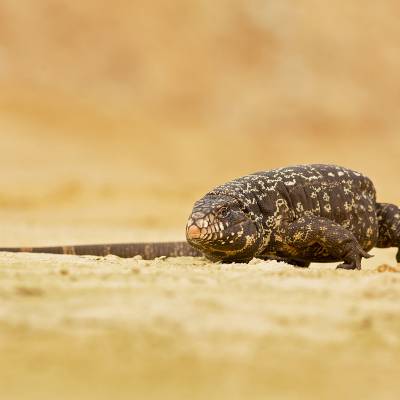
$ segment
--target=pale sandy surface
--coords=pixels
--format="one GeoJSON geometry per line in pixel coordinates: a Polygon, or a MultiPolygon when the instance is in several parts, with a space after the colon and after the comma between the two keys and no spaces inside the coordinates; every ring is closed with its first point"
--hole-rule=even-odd
{"type": "Polygon", "coordinates": [[[393,251],[381,251],[374,261],[369,260],[362,271],[336,271],[333,264],[315,265],[308,269],[297,269],[281,263],[254,261],[249,265],[220,265],[190,258],[147,261],[129,259],[17,254],[4,253],[0,255],[0,390],[2,399],[236,399],[340,399],[344,398],[397,399],[400,395],[399,367],[400,357],[400,273],[376,270],[382,262],[392,261],[393,251]]]}

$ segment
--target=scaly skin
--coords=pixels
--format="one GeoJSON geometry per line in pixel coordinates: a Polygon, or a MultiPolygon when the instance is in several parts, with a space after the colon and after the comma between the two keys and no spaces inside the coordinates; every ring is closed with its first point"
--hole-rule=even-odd
{"type": "MultiPolygon", "coordinates": [[[[18,251],[63,254],[92,255],[102,256],[112,254],[122,257],[141,255],[145,260],[163,256],[205,256],[214,261],[235,262],[247,262],[254,257],[281,260],[297,266],[306,267],[312,262],[323,262],[342,261],[341,268],[361,269],[361,258],[371,257],[367,252],[374,247],[400,247],[400,209],[395,205],[376,202],[375,188],[368,178],[357,172],[339,166],[315,164],[283,168],[251,174],[219,186],[207,194],[195,204],[186,228],[187,242],[153,243],[139,243],[22,248],[0,248],[0,251],[18,251]]],[[[396,260],[400,263],[400,250],[396,260]]]]}
{"type": "Polygon", "coordinates": [[[294,265],[307,267],[311,262],[324,262],[343,261],[339,268],[352,269],[361,269],[361,258],[371,257],[367,252],[374,247],[400,247],[400,211],[396,206],[377,203],[375,189],[371,181],[360,173],[339,166],[315,164],[317,165],[302,165],[255,173],[229,182],[214,189],[197,202],[189,219],[186,232],[188,242],[201,251],[212,260],[220,260],[226,262],[248,262],[252,257],[283,260],[294,265]]]}
{"type": "Polygon", "coordinates": [[[188,256],[200,256],[203,254],[192,247],[186,242],[162,242],[156,243],[133,243],[111,244],[80,245],[70,246],[35,247],[24,247],[0,248],[0,251],[15,252],[28,252],[39,253],[60,254],[83,255],[106,256],[110,254],[125,258],[128,258],[140,255],[143,259],[148,260],[163,256],[171,257],[188,256]]]}

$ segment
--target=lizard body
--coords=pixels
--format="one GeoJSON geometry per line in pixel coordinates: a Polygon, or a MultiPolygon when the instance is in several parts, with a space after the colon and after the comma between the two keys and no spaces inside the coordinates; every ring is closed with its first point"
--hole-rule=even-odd
{"type": "MultiPolygon", "coordinates": [[[[0,248],[0,251],[20,251],[65,254],[86,254],[103,256],[109,254],[125,257],[140,255],[147,260],[162,256],[205,256],[213,261],[234,262],[247,262],[254,257],[281,260],[294,265],[306,267],[312,262],[324,262],[343,261],[340,267],[348,269],[360,269],[362,257],[371,257],[367,252],[374,247],[400,247],[400,209],[395,205],[376,202],[376,193],[372,181],[360,173],[334,165],[313,164],[288,167],[254,173],[218,186],[195,203],[186,227],[187,242],[153,243],[138,243],[27,248],[0,248]]],[[[400,250],[396,260],[400,262],[400,250]]]]}
{"type": "MultiPolygon", "coordinates": [[[[374,247],[400,247],[400,210],[394,205],[376,202],[376,193],[372,181],[360,173],[334,165],[313,164],[315,165],[301,165],[254,173],[229,182],[212,190],[196,203],[187,226],[187,240],[212,260],[248,262],[253,257],[282,260],[297,266],[307,266],[312,262],[324,262],[343,261],[342,268],[351,269],[360,269],[362,257],[371,257],[367,252],[374,247]]],[[[400,252],[396,260],[400,262],[400,252]]]]}

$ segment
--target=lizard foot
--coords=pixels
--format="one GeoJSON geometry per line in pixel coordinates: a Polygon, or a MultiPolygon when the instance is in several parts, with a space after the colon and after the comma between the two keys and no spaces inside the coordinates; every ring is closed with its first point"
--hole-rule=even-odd
{"type": "Polygon", "coordinates": [[[357,244],[355,247],[351,246],[349,250],[345,252],[347,253],[345,258],[344,259],[344,263],[337,266],[337,269],[342,269],[353,270],[355,269],[360,270],[361,268],[361,262],[362,258],[370,258],[374,256],[372,255],[371,255],[362,249],[360,245],[357,244]]]}
{"type": "Polygon", "coordinates": [[[340,269],[353,270],[357,269],[360,270],[361,268],[361,266],[357,267],[356,263],[350,263],[352,264],[345,263],[341,263],[343,264],[338,265],[336,269],[340,269]]]}

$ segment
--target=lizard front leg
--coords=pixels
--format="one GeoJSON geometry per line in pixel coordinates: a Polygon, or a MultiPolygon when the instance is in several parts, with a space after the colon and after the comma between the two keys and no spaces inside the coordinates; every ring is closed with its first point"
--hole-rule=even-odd
{"type": "Polygon", "coordinates": [[[317,243],[325,249],[334,259],[343,260],[343,264],[339,265],[338,268],[349,269],[361,269],[361,261],[362,257],[366,258],[373,257],[364,251],[353,234],[348,230],[337,223],[328,219],[311,215],[302,217],[297,220],[282,227],[282,235],[284,242],[295,249],[301,250],[317,243]]]}

